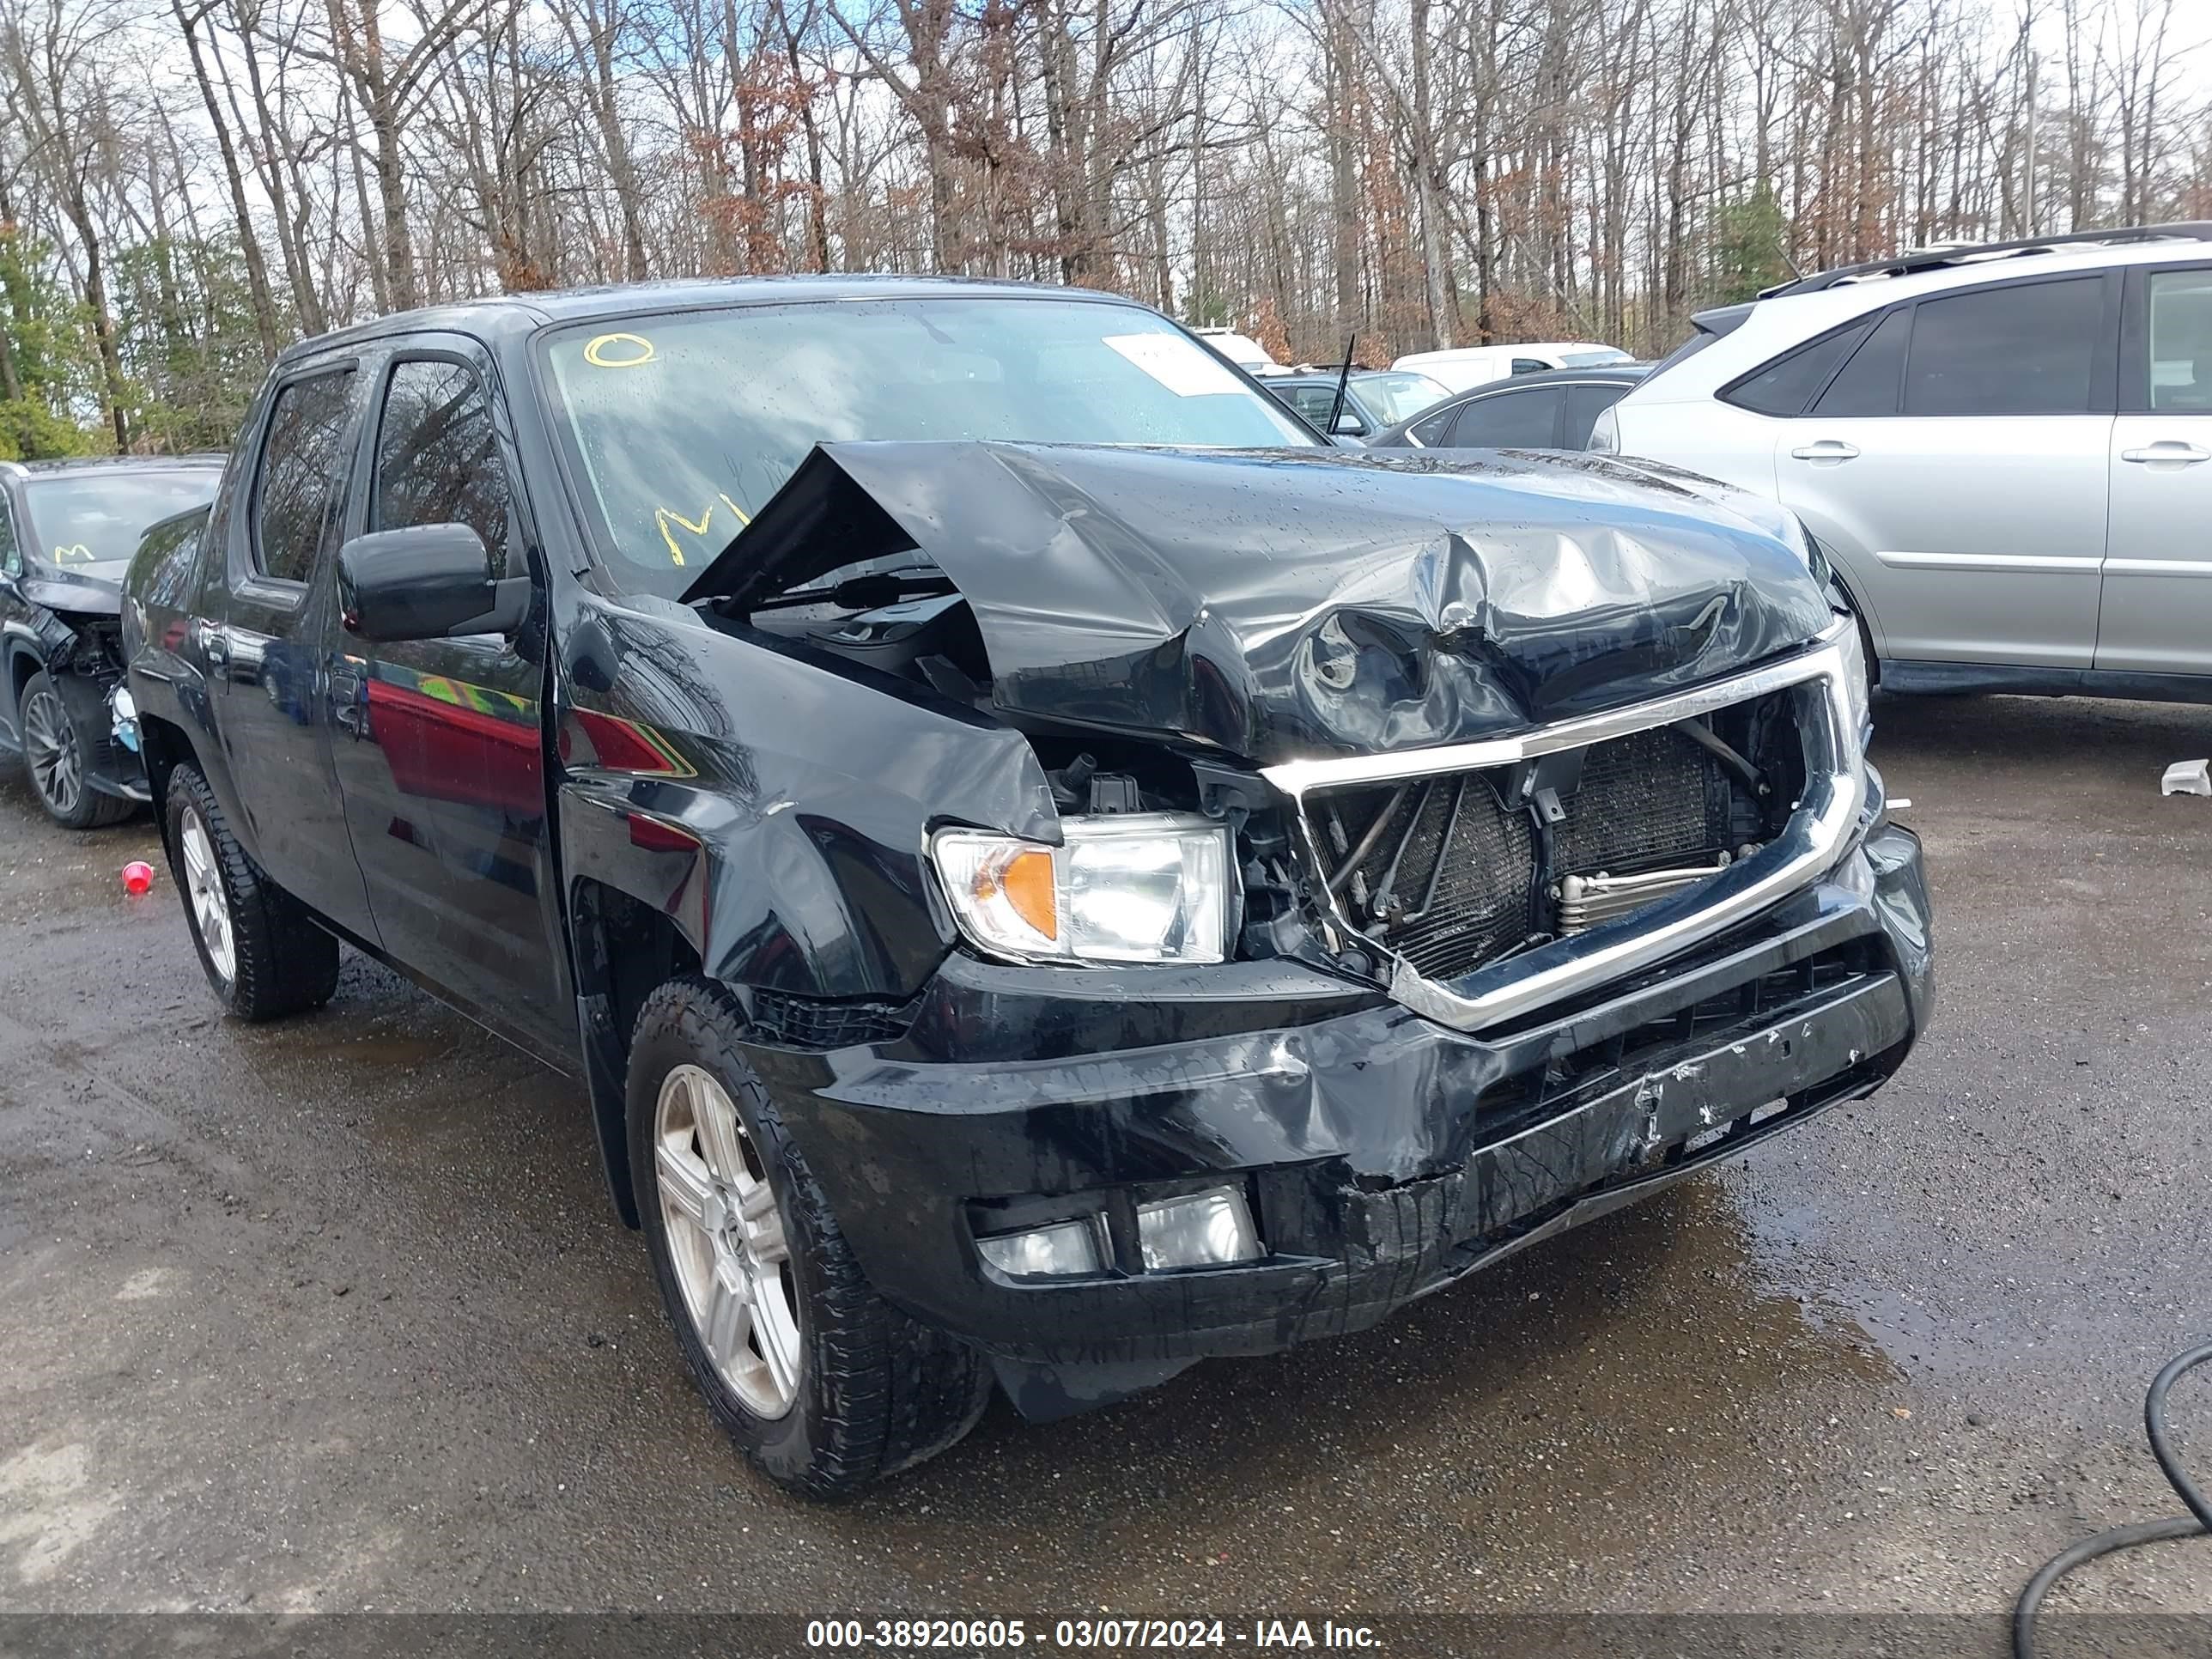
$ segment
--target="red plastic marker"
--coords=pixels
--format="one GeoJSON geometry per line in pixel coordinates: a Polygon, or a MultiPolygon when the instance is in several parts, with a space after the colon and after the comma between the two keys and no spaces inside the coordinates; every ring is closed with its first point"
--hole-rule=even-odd
{"type": "Polygon", "coordinates": [[[155,878],[155,872],[151,865],[143,860],[135,860],[126,864],[122,872],[122,880],[127,892],[133,896],[143,896],[149,890],[155,878]]]}

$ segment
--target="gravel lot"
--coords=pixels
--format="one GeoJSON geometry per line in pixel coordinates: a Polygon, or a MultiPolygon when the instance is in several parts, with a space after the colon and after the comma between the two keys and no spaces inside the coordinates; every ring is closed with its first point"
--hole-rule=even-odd
{"type": "MultiPolygon", "coordinates": [[[[1206,1364],[1131,1406],[1038,1429],[999,1406],[954,1452],[843,1507],[804,1504],[750,1474],[692,1394],[658,1309],[642,1246],[604,1202],[581,1092],[357,957],[324,1013],[252,1030],[214,1016],[167,872],[147,900],[124,896],[119,866],[158,852],[147,822],[79,839],[49,827],[12,771],[0,800],[0,1610],[609,1609],[1059,1613],[1778,1609],[1996,1612],[2041,1558],[2090,1529],[2175,1510],[2142,1444],[2140,1391],[2159,1359],[2211,1328],[2212,800],[2157,795],[2163,765],[2212,751],[2212,709],[1986,698],[1881,702],[1878,759],[1925,837],[1940,924],[1939,1024],[1888,1091],[1652,1203],[1538,1249],[1367,1334],[1261,1361],[1206,1364]]],[[[2168,1546],[2088,1569],[2060,1605],[2212,1611],[2212,1545],[2168,1546]]],[[[2176,1423],[2212,1467],[2212,1394],[2191,1382],[2176,1423]]]]}

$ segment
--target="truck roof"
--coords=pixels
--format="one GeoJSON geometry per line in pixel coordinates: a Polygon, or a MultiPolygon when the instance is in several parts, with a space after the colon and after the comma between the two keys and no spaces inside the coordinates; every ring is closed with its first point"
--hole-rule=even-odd
{"type": "Polygon", "coordinates": [[[299,342],[280,354],[280,362],[397,333],[437,330],[488,337],[526,334],[551,324],[756,304],[817,303],[865,300],[933,299],[985,296],[1073,299],[1129,305],[1141,303],[1097,290],[1009,280],[885,275],[847,274],[677,279],[509,294],[391,313],[299,342]]]}

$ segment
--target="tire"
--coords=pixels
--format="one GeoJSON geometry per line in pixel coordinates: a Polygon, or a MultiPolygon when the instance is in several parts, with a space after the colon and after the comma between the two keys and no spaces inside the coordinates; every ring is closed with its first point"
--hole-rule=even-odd
{"type": "Polygon", "coordinates": [[[639,1211],[663,1299],[687,1362],[718,1419],[751,1461],[780,1486],[813,1497],[837,1497],[937,1454],[968,1433],[988,1401],[993,1376],[979,1353],[895,1310],[869,1284],[762,1081],[739,1054],[744,1011],[726,987],[690,976],[664,983],[646,1001],[635,1028],[626,1093],[629,1146],[639,1211]],[[734,1117],[735,1137],[702,1127],[726,1106],[734,1117]],[[786,1353],[781,1373],[769,1355],[778,1347],[786,1353]]]}
{"type": "Polygon", "coordinates": [[[319,1007],[334,994],[339,967],[337,941],[313,920],[307,908],[264,875],[232,836],[225,815],[204,776],[189,765],[179,765],[168,775],[163,804],[169,860],[197,951],[211,988],[227,1012],[246,1021],[257,1022],[319,1007]]]}
{"type": "Polygon", "coordinates": [[[119,823],[137,811],[137,802],[95,791],[88,779],[88,758],[94,748],[76,730],[67,705],[49,674],[42,669],[30,676],[19,699],[18,712],[27,776],[43,808],[55,822],[72,830],[86,830],[119,823]]]}

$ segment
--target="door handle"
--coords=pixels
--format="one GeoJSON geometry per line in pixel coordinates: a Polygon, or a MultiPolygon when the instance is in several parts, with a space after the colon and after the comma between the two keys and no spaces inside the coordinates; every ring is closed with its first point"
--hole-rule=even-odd
{"type": "Polygon", "coordinates": [[[1792,448],[1790,453],[1794,459],[1814,462],[1841,462],[1857,457],[1861,453],[1856,446],[1840,441],[1823,440],[1814,443],[1792,448]]]}
{"type": "Polygon", "coordinates": [[[2121,453],[2123,461],[2139,464],[2181,465],[2192,465],[2212,459],[2212,452],[2186,441],[2160,440],[2145,447],[2127,449],[2121,453]]]}
{"type": "Polygon", "coordinates": [[[327,684],[329,698],[334,723],[357,738],[366,734],[363,711],[357,702],[362,680],[358,675],[349,671],[340,670],[330,674],[327,684]]]}
{"type": "Polygon", "coordinates": [[[203,654],[210,664],[223,664],[228,662],[231,653],[227,628],[202,619],[196,623],[197,642],[203,654]]]}

